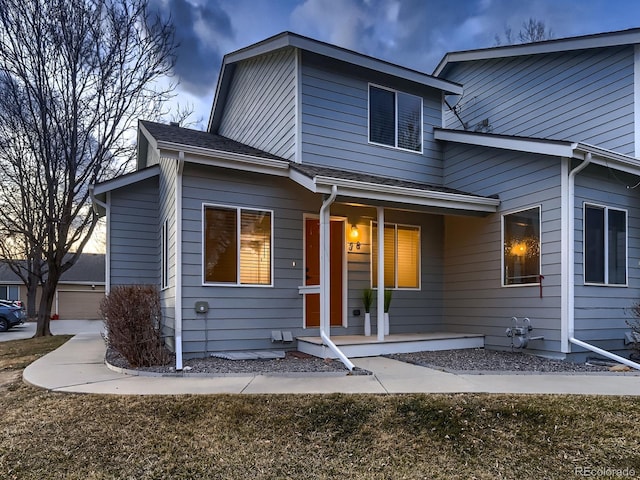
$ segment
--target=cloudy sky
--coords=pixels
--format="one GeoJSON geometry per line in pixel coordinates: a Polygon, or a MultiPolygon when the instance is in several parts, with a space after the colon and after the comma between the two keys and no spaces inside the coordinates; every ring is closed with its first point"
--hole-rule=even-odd
{"type": "Polygon", "coordinates": [[[175,71],[176,79],[180,82],[178,99],[181,105],[189,104],[194,107],[194,119],[202,119],[200,127],[206,125],[223,55],[284,31],[290,31],[426,72],[431,73],[444,54],[449,51],[489,47],[495,45],[496,34],[502,35],[508,26],[516,33],[529,18],[543,21],[556,38],[640,27],[640,1],[634,0],[332,0],[151,0],[155,7],[165,14],[171,14],[180,46],[175,71]]]}

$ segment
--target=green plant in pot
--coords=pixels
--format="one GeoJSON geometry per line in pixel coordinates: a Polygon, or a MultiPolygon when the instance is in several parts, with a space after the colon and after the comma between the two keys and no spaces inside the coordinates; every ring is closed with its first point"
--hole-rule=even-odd
{"type": "Polygon", "coordinates": [[[373,304],[374,294],[372,288],[366,288],[363,290],[363,294],[362,298],[365,312],[365,316],[364,331],[365,336],[371,336],[371,324],[370,315],[371,305],[373,304]]]}
{"type": "Polygon", "coordinates": [[[384,335],[389,335],[389,310],[392,298],[393,292],[392,290],[386,289],[384,292],[384,335]]]}

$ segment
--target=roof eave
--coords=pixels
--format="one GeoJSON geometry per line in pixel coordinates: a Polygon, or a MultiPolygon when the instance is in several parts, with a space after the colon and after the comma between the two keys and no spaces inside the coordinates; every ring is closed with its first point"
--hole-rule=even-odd
{"type": "Polygon", "coordinates": [[[526,55],[531,55],[597,48],[636,44],[640,43],[640,29],[629,29],[620,31],[543,41],[524,44],[513,45],[446,53],[431,75],[438,77],[450,64],[460,62],[512,57],[526,55]]]}
{"type": "Polygon", "coordinates": [[[289,161],[279,160],[219,150],[165,141],[158,141],[157,144],[161,156],[178,158],[180,152],[184,153],[184,158],[185,162],[196,163],[266,174],[281,176],[288,176],[289,161]]]}
{"type": "Polygon", "coordinates": [[[434,128],[434,139],[439,140],[478,146],[497,148],[509,150],[563,157],[573,157],[577,143],[552,140],[494,135],[481,134],[473,132],[434,128]]]}
{"type": "Polygon", "coordinates": [[[495,213],[500,203],[499,199],[430,190],[417,189],[399,186],[380,184],[320,175],[311,178],[292,169],[290,178],[315,193],[330,193],[332,185],[338,186],[338,194],[342,197],[349,197],[361,200],[369,200],[417,206],[449,209],[479,213],[495,213]]]}

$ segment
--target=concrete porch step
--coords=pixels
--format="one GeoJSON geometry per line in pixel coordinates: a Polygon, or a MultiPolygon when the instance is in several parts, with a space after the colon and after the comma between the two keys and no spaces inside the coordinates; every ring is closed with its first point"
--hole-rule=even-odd
{"type": "MultiPolygon", "coordinates": [[[[424,351],[476,348],[484,348],[484,336],[480,334],[468,334],[445,332],[428,333],[392,334],[384,337],[384,341],[380,342],[375,335],[369,336],[358,335],[332,336],[331,339],[346,356],[351,358],[368,357],[391,354],[424,351]]],[[[297,337],[297,347],[299,351],[321,358],[336,358],[332,351],[323,345],[321,337],[308,337],[297,337]]]]}

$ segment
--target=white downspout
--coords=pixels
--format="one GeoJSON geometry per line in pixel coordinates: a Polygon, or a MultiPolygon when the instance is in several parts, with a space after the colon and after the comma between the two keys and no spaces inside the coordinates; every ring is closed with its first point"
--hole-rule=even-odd
{"type": "Polygon", "coordinates": [[[380,343],[384,341],[385,324],[384,311],[385,272],[384,263],[384,207],[377,207],[377,220],[378,230],[377,228],[378,237],[377,241],[378,247],[378,261],[377,259],[378,270],[377,287],[378,285],[377,304],[377,339],[380,343]]]}
{"type": "Polygon", "coordinates": [[[179,152],[179,158],[176,165],[175,196],[175,290],[174,323],[174,331],[176,362],[175,369],[180,372],[183,368],[182,322],[182,219],[182,177],[184,166],[184,152],[179,152]]]}
{"type": "Polygon", "coordinates": [[[630,367],[640,370],[640,364],[637,363],[630,360],[607,351],[595,346],[579,340],[572,336],[568,339],[572,343],[594,352],[630,367]]]}
{"type": "MultiPolygon", "coordinates": [[[[575,311],[575,256],[574,252],[575,236],[575,177],[590,164],[592,157],[591,153],[587,153],[583,162],[575,168],[569,172],[568,179],[566,187],[565,204],[567,223],[563,227],[566,233],[566,241],[563,247],[562,258],[566,260],[565,278],[566,299],[565,297],[566,306],[563,311],[564,315],[561,325],[561,338],[562,342],[561,349],[563,353],[571,353],[570,340],[574,335],[575,311]]],[[[566,161],[567,166],[562,171],[568,170],[570,160],[566,161]]]]}
{"type": "MultiPolygon", "coordinates": [[[[587,153],[583,162],[571,171],[568,176],[568,182],[564,208],[567,212],[567,224],[562,223],[566,233],[566,241],[563,247],[562,258],[566,263],[566,279],[563,283],[563,294],[566,287],[566,308],[563,301],[561,338],[562,342],[562,353],[571,353],[571,344],[577,345],[640,371],[640,364],[627,359],[575,338],[575,256],[574,252],[575,234],[575,177],[590,164],[592,159],[592,153],[587,153]]],[[[569,158],[562,165],[563,179],[563,188],[565,175],[569,167],[569,158]]]]}
{"type": "Polygon", "coordinates": [[[320,336],[324,343],[343,363],[351,372],[354,368],[354,365],[334,343],[330,339],[330,226],[330,207],[334,202],[337,195],[337,186],[333,184],[330,196],[324,200],[320,210],[320,317],[320,336]]]}

